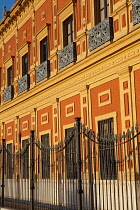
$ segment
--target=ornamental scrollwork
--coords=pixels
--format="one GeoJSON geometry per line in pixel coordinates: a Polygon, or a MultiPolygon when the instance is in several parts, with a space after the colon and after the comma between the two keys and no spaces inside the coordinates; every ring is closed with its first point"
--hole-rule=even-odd
{"type": "Polygon", "coordinates": [[[140,0],[132,0],[132,11],[133,25],[135,25],[139,23],[140,23],[140,0]]]}
{"type": "Polygon", "coordinates": [[[76,62],[77,58],[76,48],[76,44],[77,43],[73,42],[72,43],[68,45],[58,52],[58,55],[59,69],[65,68],[64,67],[73,62],[76,62]]]}
{"type": "Polygon", "coordinates": [[[5,102],[13,98],[14,94],[13,85],[12,85],[8,86],[8,87],[4,89],[4,102],[5,102]]]}
{"type": "Polygon", "coordinates": [[[51,61],[47,60],[45,61],[38,66],[36,68],[36,83],[37,83],[50,76],[50,62],[51,61]]]}
{"type": "Polygon", "coordinates": [[[20,93],[30,88],[30,76],[31,75],[27,74],[25,75],[21,78],[18,80],[18,93],[20,93]]]}
{"type": "Polygon", "coordinates": [[[113,18],[109,17],[110,18],[107,18],[103,21],[96,25],[96,26],[89,30],[88,35],[89,33],[89,51],[91,51],[102,45],[107,42],[113,39],[114,38],[113,27],[113,18]]]}

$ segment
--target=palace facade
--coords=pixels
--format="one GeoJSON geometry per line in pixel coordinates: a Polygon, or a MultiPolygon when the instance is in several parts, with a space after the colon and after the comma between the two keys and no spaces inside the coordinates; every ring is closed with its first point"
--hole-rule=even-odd
{"type": "Polygon", "coordinates": [[[45,134],[49,134],[50,138],[50,144],[54,145],[63,139],[65,135],[65,130],[73,126],[75,121],[74,117],[81,117],[82,123],[98,132],[99,128],[99,121],[105,125],[108,122],[104,120],[112,118],[114,133],[120,133],[140,122],[140,110],[139,106],[140,96],[140,85],[139,81],[140,67],[139,57],[140,53],[139,26],[140,18],[138,9],[140,5],[139,1],[135,0],[103,0],[99,2],[92,0],[28,0],[18,0],[9,11],[4,11],[3,18],[0,23],[0,106],[0,133],[1,139],[5,138],[7,142],[12,142],[15,146],[15,150],[18,150],[22,141],[28,136],[31,129],[35,131],[38,137],[45,134]]]}
{"type": "MultiPolygon", "coordinates": [[[[97,133],[105,135],[112,135],[121,133],[140,123],[140,18],[140,2],[137,0],[36,0],[17,0],[10,11],[4,11],[3,18],[0,23],[0,135],[1,139],[6,139],[6,145],[11,151],[18,152],[25,144],[30,134],[30,130],[34,130],[37,138],[49,146],[55,146],[64,139],[66,135],[74,126],[76,117],[81,117],[82,124],[92,129],[97,133]]],[[[7,157],[7,171],[5,175],[9,179],[13,178],[12,169],[10,171],[11,159],[7,157]]],[[[127,169],[131,171],[134,166],[135,160],[131,158],[128,162],[127,169]]],[[[104,169],[106,174],[103,174],[101,179],[108,179],[108,169],[104,169]]],[[[85,164],[85,171],[89,170],[89,164],[85,164]]],[[[116,169],[113,169],[114,177],[117,177],[116,169]]],[[[127,151],[128,160],[132,154],[127,151]]],[[[124,168],[119,166],[119,171],[124,171],[124,168]]],[[[137,178],[132,175],[135,182],[135,187],[137,178]]],[[[46,177],[50,177],[50,171],[46,177]]],[[[95,173],[99,170],[96,163],[97,168],[95,173]]],[[[27,173],[24,178],[28,178],[27,173]]],[[[46,176],[42,174],[42,179],[46,176]]],[[[122,180],[121,175],[118,179],[122,180]]],[[[134,209],[138,209],[135,205],[134,209]]]]}

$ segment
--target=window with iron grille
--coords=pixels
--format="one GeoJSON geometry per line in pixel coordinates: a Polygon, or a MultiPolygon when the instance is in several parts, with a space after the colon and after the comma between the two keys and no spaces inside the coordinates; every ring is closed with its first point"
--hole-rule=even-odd
{"type": "MultiPolygon", "coordinates": [[[[66,159],[66,165],[67,179],[77,179],[77,171],[76,156],[76,139],[74,136],[72,139],[67,145],[65,150],[66,154],[65,153],[66,159]]],[[[66,139],[70,139],[72,130],[73,130],[73,128],[69,128],[65,130],[65,133],[66,139]]]]}
{"type": "Polygon", "coordinates": [[[49,134],[46,134],[41,136],[41,140],[43,148],[44,148],[46,149],[42,150],[42,178],[45,179],[49,179],[50,177],[50,147],[49,138],[49,134]]]}
{"type": "MultiPolygon", "coordinates": [[[[23,160],[22,163],[23,179],[28,179],[29,177],[29,150],[27,147],[27,149],[24,153],[22,157],[23,160]]],[[[28,143],[28,139],[24,140],[22,142],[22,148],[25,148],[28,143]]]]}
{"type": "Polygon", "coordinates": [[[46,36],[44,39],[40,41],[40,64],[47,60],[48,58],[48,39],[46,36]]]}
{"type": "Polygon", "coordinates": [[[95,10],[95,24],[97,24],[102,21],[108,17],[109,17],[109,0],[97,0],[99,1],[95,0],[94,0],[95,10]]]}
{"type": "MultiPolygon", "coordinates": [[[[9,152],[8,154],[7,152],[7,177],[8,179],[12,179],[13,177],[13,167],[12,169],[13,165],[12,157],[9,152]]],[[[10,152],[12,152],[12,143],[8,144],[7,145],[7,150],[10,152]]]]}
{"type": "Polygon", "coordinates": [[[22,76],[26,75],[28,72],[28,53],[27,53],[23,56],[22,57],[22,76]]]}
{"type": "Polygon", "coordinates": [[[99,147],[100,161],[100,166],[101,178],[104,179],[110,180],[111,179],[116,179],[117,177],[117,172],[116,165],[115,154],[114,141],[112,140],[114,135],[114,125],[113,118],[109,118],[109,119],[102,120],[98,122],[99,141],[100,145],[99,147]]]}
{"type": "Polygon", "coordinates": [[[64,47],[72,43],[73,41],[73,16],[72,15],[66,19],[63,23],[63,45],[64,47]]]}
{"type": "Polygon", "coordinates": [[[8,68],[7,71],[7,86],[8,86],[12,85],[13,81],[13,75],[12,66],[8,68]]]}

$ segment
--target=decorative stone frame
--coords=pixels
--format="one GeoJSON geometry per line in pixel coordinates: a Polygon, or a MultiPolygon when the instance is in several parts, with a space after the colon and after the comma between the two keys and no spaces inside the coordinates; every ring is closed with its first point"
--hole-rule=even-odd
{"type": "Polygon", "coordinates": [[[73,103],[66,105],[65,108],[66,117],[73,116],[75,113],[75,104],[73,103]],[[67,109],[72,107],[73,108],[72,112],[68,113],[67,114],[67,109]]]}
{"type": "Polygon", "coordinates": [[[101,92],[98,94],[98,103],[99,107],[107,105],[111,103],[111,91],[109,88],[108,90],[101,92]],[[100,101],[100,97],[105,95],[108,94],[108,98],[109,96],[108,100],[107,100],[103,102],[100,101]]]}
{"type": "Polygon", "coordinates": [[[62,137],[64,137],[60,139],[63,140],[64,140],[65,136],[65,130],[70,128],[74,127],[74,123],[69,124],[65,125],[63,127],[63,133],[62,137]]]}
{"type": "Polygon", "coordinates": [[[104,120],[109,118],[113,118],[114,120],[114,134],[117,134],[117,118],[116,120],[117,116],[117,112],[115,111],[116,112],[111,112],[106,114],[95,117],[96,132],[97,134],[98,132],[98,121],[104,120]]]}
{"type": "Polygon", "coordinates": [[[30,69],[30,52],[29,48],[30,46],[30,42],[25,42],[24,45],[23,45],[18,49],[19,59],[19,67],[18,65],[19,69],[19,78],[22,78],[22,58],[27,52],[28,54],[28,72],[30,69]]]}
{"type": "Polygon", "coordinates": [[[38,60],[36,62],[36,66],[39,66],[41,64],[40,60],[40,43],[47,35],[48,39],[48,59],[50,54],[49,51],[50,51],[49,48],[50,50],[49,41],[49,32],[50,24],[46,24],[44,27],[39,30],[36,34],[36,42],[37,46],[36,44],[37,48],[37,51],[36,49],[37,56],[38,56],[36,60],[38,60]],[[38,51],[39,53],[37,53],[38,51]]]}
{"type": "Polygon", "coordinates": [[[12,66],[13,82],[14,82],[14,58],[16,57],[12,56],[10,57],[4,61],[5,77],[5,88],[8,87],[8,83],[7,74],[7,69],[12,66]]]}
{"type": "MultiPolygon", "coordinates": [[[[69,16],[74,15],[73,7],[73,3],[72,0],[68,3],[68,4],[59,11],[57,15],[58,15],[60,24],[60,29],[59,27],[60,33],[61,34],[60,37],[61,37],[60,44],[58,47],[58,50],[60,50],[64,48],[63,41],[63,23],[69,16]]],[[[73,19],[73,30],[74,28],[74,17],[73,19]]]]}

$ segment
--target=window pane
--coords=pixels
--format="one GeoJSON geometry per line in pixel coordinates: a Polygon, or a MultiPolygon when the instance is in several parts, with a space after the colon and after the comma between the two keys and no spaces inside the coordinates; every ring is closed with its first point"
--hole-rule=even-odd
{"type": "Polygon", "coordinates": [[[42,63],[48,59],[48,44],[47,37],[45,37],[40,43],[40,63],[42,63]]]}
{"type": "Polygon", "coordinates": [[[12,85],[13,80],[12,76],[13,78],[12,73],[12,66],[8,68],[7,71],[7,83],[8,87],[10,85],[12,85]]]}
{"type": "Polygon", "coordinates": [[[72,14],[70,17],[66,19],[63,23],[63,33],[64,47],[71,43],[73,40],[73,19],[72,14]]]}
{"type": "Polygon", "coordinates": [[[100,16],[102,22],[105,18],[104,11],[103,9],[100,13],[100,16]]]}
{"type": "Polygon", "coordinates": [[[100,9],[104,8],[104,0],[100,0],[100,9]]]}
{"type": "Polygon", "coordinates": [[[69,36],[68,37],[68,44],[70,44],[72,39],[71,35],[69,36]]]}
{"type": "Polygon", "coordinates": [[[22,58],[22,76],[26,75],[28,72],[28,53],[26,53],[22,58]]]}

